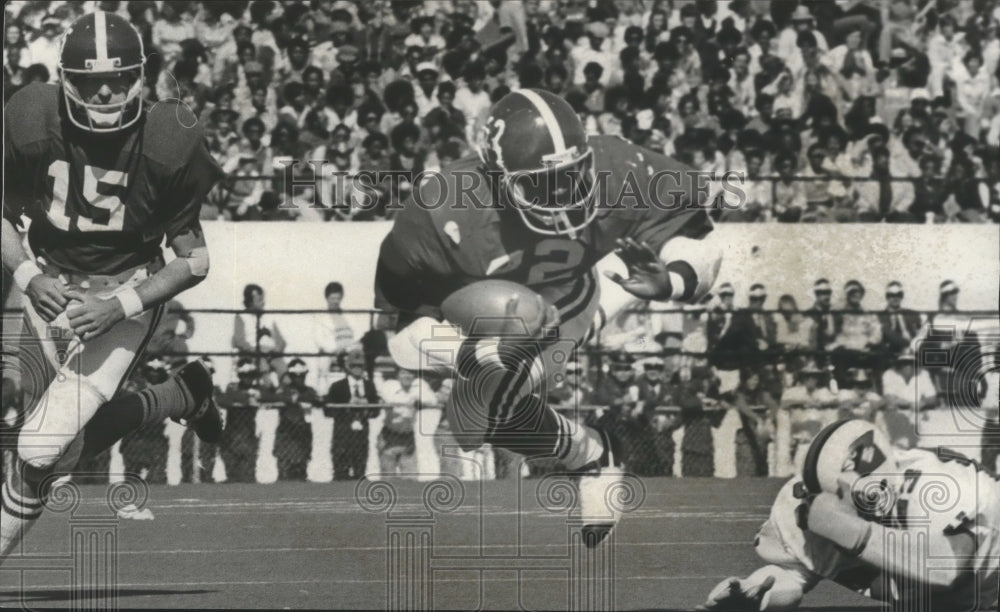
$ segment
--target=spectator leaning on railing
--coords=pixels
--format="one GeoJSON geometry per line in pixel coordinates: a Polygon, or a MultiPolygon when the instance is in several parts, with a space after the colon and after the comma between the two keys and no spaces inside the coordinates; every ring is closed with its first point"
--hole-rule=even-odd
{"type": "MultiPolygon", "coordinates": [[[[335,480],[356,480],[364,477],[369,450],[369,420],[378,416],[380,411],[376,408],[355,408],[338,407],[325,409],[325,415],[334,419],[333,437],[331,451],[335,480]]],[[[331,384],[327,396],[327,401],[334,404],[356,404],[360,406],[379,403],[380,399],[373,382],[367,378],[365,367],[365,357],[360,348],[356,348],[347,352],[343,359],[347,376],[331,384]]]]}

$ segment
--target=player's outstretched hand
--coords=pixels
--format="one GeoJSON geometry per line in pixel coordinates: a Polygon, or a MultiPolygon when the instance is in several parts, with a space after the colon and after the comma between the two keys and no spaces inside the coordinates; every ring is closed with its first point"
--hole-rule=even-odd
{"type": "Polygon", "coordinates": [[[638,242],[631,238],[624,238],[617,241],[618,248],[614,251],[625,264],[628,272],[627,279],[614,271],[606,271],[605,275],[633,295],[642,299],[657,300],[668,299],[671,287],[666,263],[662,261],[657,253],[646,242],[638,242]]]}
{"type": "Polygon", "coordinates": [[[775,576],[769,576],[758,584],[750,584],[745,580],[735,577],[728,578],[716,586],[710,593],[706,603],[696,609],[707,611],[746,612],[758,612],[761,608],[762,601],[765,595],[773,586],[775,582],[775,576]]]}
{"type": "Polygon", "coordinates": [[[46,322],[51,322],[62,313],[68,303],[68,299],[66,295],[67,287],[62,281],[42,274],[38,274],[28,282],[25,292],[34,308],[46,322]]]}
{"type": "Polygon", "coordinates": [[[114,298],[106,299],[87,294],[75,289],[68,289],[65,294],[69,299],[78,301],[79,305],[70,307],[67,311],[70,325],[75,334],[82,340],[86,341],[97,337],[108,331],[117,323],[126,317],[120,301],[114,298]]]}

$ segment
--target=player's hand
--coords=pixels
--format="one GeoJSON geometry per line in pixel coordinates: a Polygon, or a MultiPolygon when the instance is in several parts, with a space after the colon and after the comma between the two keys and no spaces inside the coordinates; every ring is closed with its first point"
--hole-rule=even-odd
{"type": "Polygon", "coordinates": [[[606,271],[605,275],[610,279],[618,284],[631,294],[642,299],[655,300],[663,300],[669,298],[671,289],[668,271],[666,265],[655,251],[645,242],[638,242],[631,238],[624,238],[617,241],[618,248],[614,252],[625,263],[628,273],[627,279],[614,271],[606,271]]]}
{"type": "MultiPolygon", "coordinates": [[[[560,321],[558,309],[552,304],[547,304],[541,295],[535,297],[537,310],[542,311],[543,315],[536,329],[529,329],[528,332],[531,337],[538,339],[548,337],[549,331],[558,328],[560,321]]],[[[514,325],[520,323],[524,320],[519,313],[520,296],[516,295],[512,295],[505,305],[505,318],[514,325]]],[[[522,331],[519,329],[514,329],[513,332],[522,331]]]]}
{"type": "Polygon", "coordinates": [[[30,280],[25,292],[34,308],[45,322],[51,322],[63,312],[68,302],[66,294],[67,286],[59,279],[40,274],[30,280]]]}
{"type": "Polygon", "coordinates": [[[737,577],[728,578],[715,587],[710,593],[706,602],[697,610],[705,610],[739,612],[758,612],[761,608],[761,604],[765,595],[773,586],[775,582],[775,576],[768,576],[764,581],[756,585],[752,585],[737,577]]]}
{"type": "Polygon", "coordinates": [[[78,291],[74,289],[66,290],[66,296],[81,303],[67,310],[70,326],[76,335],[82,340],[86,341],[98,337],[106,332],[119,322],[125,319],[125,314],[120,301],[114,298],[104,299],[78,291]]]}

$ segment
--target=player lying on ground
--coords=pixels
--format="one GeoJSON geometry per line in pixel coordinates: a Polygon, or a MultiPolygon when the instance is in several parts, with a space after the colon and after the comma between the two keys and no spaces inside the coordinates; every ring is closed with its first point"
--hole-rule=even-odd
{"type": "Polygon", "coordinates": [[[141,98],[145,59],[140,36],[123,17],[98,11],[79,18],[65,34],[60,54],[59,73],[61,85],[31,85],[15,93],[5,108],[4,186],[2,232],[2,261],[26,296],[24,327],[34,339],[20,345],[26,414],[11,465],[5,468],[0,496],[0,562],[10,553],[41,514],[43,502],[55,475],[74,469],[81,457],[96,455],[136,428],[168,418],[188,422],[203,439],[213,442],[221,435],[221,420],[211,398],[211,375],[201,362],[188,363],[175,378],[135,394],[117,394],[141,356],[168,299],[202,281],[208,273],[208,253],[199,223],[200,205],[222,172],[208,152],[202,132],[193,115],[178,104],[161,103],[147,111],[141,98]],[[28,241],[34,259],[24,250],[19,230],[22,214],[30,218],[28,241]],[[178,257],[165,266],[160,246],[164,238],[178,257]]]}
{"type": "Polygon", "coordinates": [[[786,483],[775,500],[770,517],[756,537],[756,552],[768,564],[744,578],[729,578],[712,590],[704,610],[795,610],[805,594],[825,578],[876,599],[928,612],[996,610],[1000,571],[1000,484],[977,464],[950,450],[904,450],[892,447],[885,435],[869,422],[850,418],[826,427],[811,444],[802,474],[786,483]]]}
{"type": "Polygon", "coordinates": [[[567,419],[545,404],[546,386],[558,381],[574,347],[590,338],[599,314],[600,291],[594,264],[614,251],[627,265],[629,276],[608,275],[630,293],[643,299],[694,302],[706,295],[717,275],[723,247],[714,237],[711,220],[691,168],[614,136],[588,136],[577,115],[565,100],[543,90],[523,89],[507,94],[490,110],[478,156],[470,156],[419,182],[381,247],[376,280],[376,306],[401,312],[399,331],[388,346],[395,361],[405,369],[460,366],[446,412],[460,446],[470,451],[486,443],[529,457],[556,457],[578,477],[578,507],[587,545],[600,543],[620,517],[611,495],[623,476],[610,435],[567,419]],[[460,349],[442,352],[436,328],[446,319],[467,334],[460,349]],[[511,325],[490,326],[503,318],[511,325]]]}

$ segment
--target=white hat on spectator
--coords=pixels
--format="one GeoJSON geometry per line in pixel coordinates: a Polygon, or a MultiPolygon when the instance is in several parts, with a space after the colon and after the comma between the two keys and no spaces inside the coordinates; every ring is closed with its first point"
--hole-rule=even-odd
{"type": "Polygon", "coordinates": [[[719,287],[717,293],[720,296],[731,296],[735,294],[733,285],[729,282],[723,282],[719,287]]]}
{"type": "Polygon", "coordinates": [[[767,293],[764,284],[756,283],[751,286],[749,293],[749,298],[767,298],[767,293]]]}
{"type": "Polygon", "coordinates": [[[637,361],[637,366],[641,366],[641,368],[653,367],[657,367],[662,368],[665,362],[664,362],[663,358],[657,355],[653,355],[637,361]]]}
{"type": "Polygon", "coordinates": [[[813,17],[809,8],[803,5],[799,5],[794,11],[791,16],[790,20],[793,22],[800,21],[814,21],[814,17],[813,17]]]}
{"type": "Polygon", "coordinates": [[[590,22],[586,27],[587,33],[595,37],[602,38],[607,38],[610,32],[608,26],[602,22],[590,22]]]}
{"type": "Polygon", "coordinates": [[[940,284],[939,291],[939,295],[945,295],[959,292],[959,288],[956,283],[950,280],[945,280],[940,284]]]}
{"type": "Polygon", "coordinates": [[[921,99],[928,101],[931,99],[929,92],[926,88],[916,88],[911,91],[909,98],[910,102],[921,99]]]}
{"type": "Polygon", "coordinates": [[[893,281],[887,284],[886,293],[888,294],[903,293],[903,288],[902,284],[898,281],[893,281]]]}
{"type": "Polygon", "coordinates": [[[828,280],[824,278],[822,278],[815,281],[813,287],[813,292],[828,292],[833,290],[828,280]]]}
{"type": "Polygon", "coordinates": [[[416,69],[416,73],[419,74],[425,71],[431,71],[435,73],[440,73],[438,68],[433,62],[426,61],[418,63],[416,69]]]}

